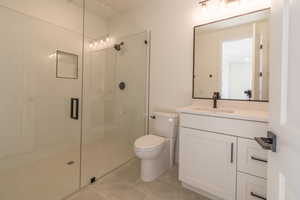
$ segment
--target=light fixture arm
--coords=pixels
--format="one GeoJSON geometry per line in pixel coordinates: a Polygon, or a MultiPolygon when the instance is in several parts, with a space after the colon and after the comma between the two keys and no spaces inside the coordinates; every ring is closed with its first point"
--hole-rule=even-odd
{"type": "MultiPolygon", "coordinates": [[[[207,4],[209,1],[213,1],[211,0],[200,0],[198,3],[202,6],[204,7],[208,5],[207,4]]],[[[232,2],[241,1],[239,0],[218,0],[221,2],[225,2],[223,3],[228,4],[232,2]]]]}
{"type": "Polygon", "coordinates": [[[211,1],[209,0],[200,0],[199,3],[201,6],[206,6],[207,4],[207,2],[211,1]]]}

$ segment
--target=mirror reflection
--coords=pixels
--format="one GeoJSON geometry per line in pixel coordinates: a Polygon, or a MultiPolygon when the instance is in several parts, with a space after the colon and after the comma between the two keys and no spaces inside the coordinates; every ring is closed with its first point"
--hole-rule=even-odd
{"type": "Polygon", "coordinates": [[[269,97],[268,89],[269,77],[269,10],[265,10],[257,12],[200,26],[194,27],[194,71],[193,98],[212,98],[214,93],[218,93],[221,99],[264,101],[268,101],[269,97]]]}

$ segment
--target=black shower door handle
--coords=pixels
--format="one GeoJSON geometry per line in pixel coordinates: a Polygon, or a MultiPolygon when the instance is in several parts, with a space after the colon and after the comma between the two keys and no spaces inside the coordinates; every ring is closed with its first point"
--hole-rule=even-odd
{"type": "Polygon", "coordinates": [[[71,104],[70,115],[71,119],[78,120],[79,118],[79,98],[71,98],[71,104]]]}

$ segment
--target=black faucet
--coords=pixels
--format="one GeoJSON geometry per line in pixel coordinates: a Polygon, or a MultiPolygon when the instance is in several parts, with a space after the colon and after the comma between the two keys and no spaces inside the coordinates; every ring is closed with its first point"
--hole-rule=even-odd
{"type": "Polygon", "coordinates": [[[217,108],[217,100],[220,99],[220,93],[218,92],[214,92],[213,95],[212,100],[213,98],[213,108],[217,108]]]}

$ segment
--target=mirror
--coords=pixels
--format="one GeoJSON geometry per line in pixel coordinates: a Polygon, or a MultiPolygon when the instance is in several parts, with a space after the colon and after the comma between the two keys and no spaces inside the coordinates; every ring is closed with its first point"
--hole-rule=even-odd
{"type": "Polygon", "coordinates": [[[270,10],[264,10],[207,24],[194,27],[194,64],[193,95],[193,99],[211,99],[214,93],[219,93],[220,99],[235,100],[262,101],[268,101],[269,97],[269,20],[270,10]]]}

